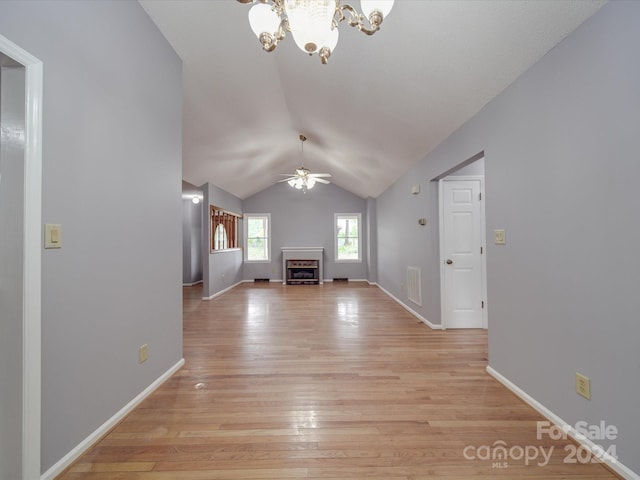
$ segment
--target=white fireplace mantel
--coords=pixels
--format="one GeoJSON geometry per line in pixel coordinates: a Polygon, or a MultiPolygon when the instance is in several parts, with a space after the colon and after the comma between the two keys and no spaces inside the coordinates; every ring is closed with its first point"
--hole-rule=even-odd
{"type": "Polygon", "coordinates": [[[323,285],[323,261],[324,247],[281,247],[282,254],[283,276],[283,284],[286,284],[286,270],[287,260],[319,260],[319,283],[323,285]]]}

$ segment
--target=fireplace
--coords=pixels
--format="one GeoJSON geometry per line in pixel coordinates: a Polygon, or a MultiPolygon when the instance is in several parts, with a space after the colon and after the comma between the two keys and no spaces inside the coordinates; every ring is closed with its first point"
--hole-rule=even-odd
{"type": "Polygon", "coordinates": [[[320,284],[319,273],[319,260],[292,259],[286,261],[286,283],[291,285],[296,284],[320,284]]]}
{"type": "Polygon", "coordinates": [[[324,247],[283,247],[282,250],[283,283],[290,285],[319,285],[323,284],[323,259],[324,247]]]}

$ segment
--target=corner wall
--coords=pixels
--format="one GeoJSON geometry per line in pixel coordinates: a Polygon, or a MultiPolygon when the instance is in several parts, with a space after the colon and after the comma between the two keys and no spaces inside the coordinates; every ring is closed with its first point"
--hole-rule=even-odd
{"type": "MultiPolygon", "coordinates": [[[[239,198],[212,184],[206,183],[201,187],[204,194],[202,213],[203,222],[202,229],[203,286],[203,298],[209,298],[233,286],[242,281],[242,252],[240,248],[234,250],[211,253],[211,230],[210,205],[238,214],[242,214],[242,202],[239,198]]],[[[243,237],[242,230],[242,220],[238,221],[238,238],[240,242],[243,237]]]]}
{"type": "Polygon", "coordinates": [[[42,471],[47,471],[182,358],[181,241],[181,61],[137,2],[6,1],[0,3],[0,30],[3,35],[44,62],[43,127],[43,222],[62,224],[62,249],[42,252],[42,471]],[[149,361],[138,365],[138,346],[149,344],[149,361]]]}
{"type": "Polygon", "coordinates": [[[618,428],[617,439],[597,441],[606,448],[615,443],[620,462],[640,473],[640,417],[637,412],[637,399],[640,395],[640,366],[637,288],[640,283],[640,257],[634,253],[640,243],[637,194],[640,171],[637,142],[640,137],[640,63],[635,60],[640,39],[640,2],[609,2],[377,199],[379,283],[389,291],[402,293],[405,267],[417,262],[423,269],[423,298],[428,298],[424,310],[429,321],[439,322],[439,282],[436,188],[427,181],[484,150],[485,156],[487,231],[506,229],[506,246],[487,245],[489,334],[490,366],[569,424],[584,421],[594,426],[603,421],[618,428]],[[581,398],[575,393],[575,372],[591,377],[592,400],[581,398]],[[408,222],[420,212],[425,212],[431,227],[422,233],[414,232],[408,222]],[[417,205],[407,190],[417,177],[426,188],[417,205]],[[397,231],[403,231],[403,242],[395,241],[397,231]]]}

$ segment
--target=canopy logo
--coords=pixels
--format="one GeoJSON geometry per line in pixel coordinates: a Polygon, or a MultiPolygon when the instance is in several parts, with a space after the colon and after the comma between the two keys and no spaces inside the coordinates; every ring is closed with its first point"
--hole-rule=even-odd
{"type": "MultiPolygon", "coordinates": [[[[603,421],[596,425],[591,425],[584,421],[577,422],[574,429],[568,425],[558,426],[546,421],[537,422],[536,437],[538,441],[547,438],[556,441],[569,440],[571,432],[578,441],[585,441],[591,445],[569,443],[562,448],[565,453],[562,463],[598,463],[606,460],[614,464],[617,460],[616,451],[616,444],[611,444],[606,448],[593,442],[609,442],[615,440],[618,435],[618,429],[613,425],[608,425],[603,421]]],[[[463,457],[468,460],[492,461],[492,468],[509,468],[509,462],[522,462],[527,466],[531,465],[544,466],[548,465],[556,447],[555,445],[530,445],[522,446],[518,445],[510,446],[503,440],[497,440],[491,445],[474,446],[468,444],[463,450],[463,457]]]]}

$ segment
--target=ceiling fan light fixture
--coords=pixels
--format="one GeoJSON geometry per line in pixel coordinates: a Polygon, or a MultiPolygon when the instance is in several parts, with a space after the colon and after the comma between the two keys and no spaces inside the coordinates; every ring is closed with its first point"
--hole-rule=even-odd
{"type": "MultiPolygon", "coordinates": [[[[289,177],[278,181],[281,182],[286,182],[293,188],[301,190],[305,193],[310,189],[314,187],[318,182],[326,184],[330,184],[330,181],[326,179],[332,175],[328,173],[313,173],[302,164],[300,167],[295,169],[295,173],[289,177]]],[[[299,135],[301,143],[301,150],[302,156],[304,159],[304,143],[307,139],[303,134],[299,135]]],[[[287,174],[283,174],[284,176],[288,176],[287,174]]]]}
{"type": "Polygon", "coordinates": [[[365,14],[359,14],[354,7],[339,0],[237,0],[241,3],[254,3],[249,12],[249,21],[252,29],[265,51],[273,51],[289,30],[293,36],[295,42],[301,50],[310,55],[317,53],[322,63],[326,64],[338,41],[338,24],[346,19],[349,26],[355,27],[367,35],[371,35],[378,31],[383,20],[391,10],[394,0],[361,0],[361,8],[365,14]],[[369,21],[369,26],[365,25],[365,19],[369,21]]]}

